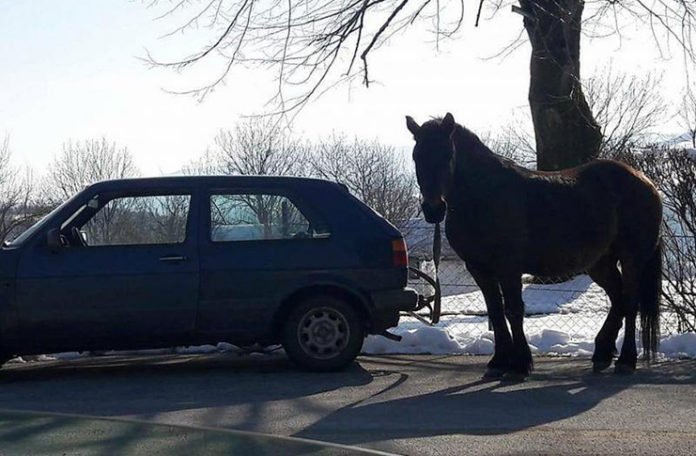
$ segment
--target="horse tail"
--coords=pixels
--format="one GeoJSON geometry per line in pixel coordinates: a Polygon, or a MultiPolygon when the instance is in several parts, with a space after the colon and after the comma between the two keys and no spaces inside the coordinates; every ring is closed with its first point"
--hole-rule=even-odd
{"type": "Polygon", "coordinates": [[[640,289],[640,298],[641,330],[642,342],[645,358],[650,361],[655,359],[660,337],[660,305],[662,290],[662,255],[663,245],[661,239],[642,270],[640,289]]]}

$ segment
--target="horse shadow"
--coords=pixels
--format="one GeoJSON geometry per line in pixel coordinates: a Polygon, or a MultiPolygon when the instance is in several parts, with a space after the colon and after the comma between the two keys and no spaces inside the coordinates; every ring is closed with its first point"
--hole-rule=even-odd
{"type": "Polygon", "coordinates": [[[616,401],[620,407],[619,393],[638,384],[696,384],[696,362],[692,362],[692,369],[681,369],[677,372],[671,372],[669,363],[649,370],[639,370],[635,376],[619,376],[612,374],[594,374],[588,369],[579,376],[577,370],[570,372],[533,374],[531,380],[523,383],[507,383],[499,381],[479,380],[420,395],[383,400],[375,398],[337,410],[294,436],[299,437],[326,440],[328,435],[336,444],[361,445],[377,441],[462,434],[475,435],[492,435],[507,434],[574,418],[591,410],[603,401],[616,401]],[[379,433],[374,432],[374,423],[380,423],[379,433]],[[335,432],[342,429],[350,429],[352,432],[335,432]]]}

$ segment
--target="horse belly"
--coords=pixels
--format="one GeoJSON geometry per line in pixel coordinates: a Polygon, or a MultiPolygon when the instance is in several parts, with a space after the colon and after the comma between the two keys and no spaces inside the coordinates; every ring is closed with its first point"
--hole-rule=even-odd
{"type": "Polygon", "coordinates": [[[584,272],[593,265],[610,250],[613,237],[608,230],[603,229],[596,232],[573,233],[566,239],[560,238],[551,233],[536,242],[530,242],[525,255],[525,272],[538,275],[563,275],[584,272]]]}
{"type": "Polygon", "coordinates": [[[584,192],[574,189],[560,187],[548,190],[548,194],[534,205],[528,206],[528,240],[525,251],[527,272],[540,275],[553,275],[570,274],[585,271],[595,263],[610,250],[616,236],[618,219],[615,204],[610,198],[600,199],[592,198],[584,192]]]}
{"type": "Polygon", "coordinates": [[[556,250],[552,252],[535,252],[526,258],[524,272],[536,275],[547,276],[567,275],[584,272],[599,260],[603,256],[603,252],[596,249],[581,250],[583,251],[561,250],[556,250]]]}

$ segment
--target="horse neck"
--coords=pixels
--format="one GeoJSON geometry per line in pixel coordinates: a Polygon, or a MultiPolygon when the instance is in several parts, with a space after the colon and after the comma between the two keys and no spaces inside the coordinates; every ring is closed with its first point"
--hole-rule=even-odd
{"type": "Polygon", "coordinates": [[[502,165],[490,149],[483,144],[477,136],[459,125],[458,124],[454,134],[455,154],[455,163],[452,189],[456,191],[457,188],[468,188],[475,187],[485,182],[485,180],[493,174],[502,169],[502,165]]]}

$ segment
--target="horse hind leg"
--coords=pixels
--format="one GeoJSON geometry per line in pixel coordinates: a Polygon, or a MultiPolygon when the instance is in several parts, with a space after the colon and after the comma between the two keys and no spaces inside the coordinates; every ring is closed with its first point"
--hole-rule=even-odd
{"type": "Polygon", "coordinates": [[[619,374],[630,374],[635,371],[637,359],[636,332],[636,321],[638,312],[640,295],[640,269],[632,262],[622,262],[622,296],[623,310],[625,321],[624,339],[619,358],[615,361],[615,372],[619,374]]]}
{"type": "Polygon", "coordinates": [[[624,342],[619,358],[616,363],[616,373],[631,373],[635,370],[637,358],[636,335],[636,317],[639,309],[641,314],[641,326],[643,349],[647,360],[651,360],[655,355],[659,339],[659,310],[661,290],[662,270],[662,245],[660,241],[646,256],[637,258],[635,256],[624,262],[622,257],[623,298],[626,322],[624,342]]]}
{"type": "Polygon", "coordinates": [[[610,309],[602,327],[595,338],[595,349],[592,359],[594,372],[601,372],[610,366],[616,353],[616,340],[624,318],[622,282],[621,274],[618,269],[616,256],[610,254],[604,256],[594,265],[590,268],[588,272],[593,281],[605,290],[610,300],[610,309]]]}

